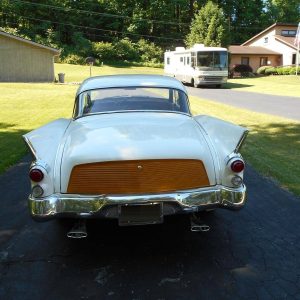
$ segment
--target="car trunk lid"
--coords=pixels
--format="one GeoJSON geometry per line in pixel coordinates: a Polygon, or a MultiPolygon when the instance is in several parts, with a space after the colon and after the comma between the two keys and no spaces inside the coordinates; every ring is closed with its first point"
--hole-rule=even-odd
{"type": "Polygon", "coordinates": [[[66,193],[97,194],[123,194],[154,193],[188,189],[216,184],[213,158],[208,145],[198,124],[188,115],[176,113],[148,112],[128,112],[122,113],[102,114],[84,117],[76,120],[70,125],[67,132],[61,166],[61,192],[66,193]]]}

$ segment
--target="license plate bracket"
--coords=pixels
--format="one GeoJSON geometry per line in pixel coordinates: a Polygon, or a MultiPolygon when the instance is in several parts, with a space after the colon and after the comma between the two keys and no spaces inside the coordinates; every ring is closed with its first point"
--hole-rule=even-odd
{"type": "Polygon", "coordinates": [[[119,205],[118,209],[119,213],[119,218],[118,218],[120,226],[143,225],[152,224],[158,224],[163,222],[163,207],[162,203],[154,202],[150,202],[152,203],[132,204],[119,205]]]}

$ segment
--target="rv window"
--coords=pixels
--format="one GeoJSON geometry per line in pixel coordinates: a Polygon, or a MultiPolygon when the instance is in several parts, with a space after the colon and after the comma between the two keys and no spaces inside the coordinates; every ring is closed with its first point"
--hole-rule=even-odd
{"type": "Polygon", "coordinates": [[[226,70],[227,68],[227,52],[225,51],[199,51],[197,54],[197,64],[198,68],[214,68],[220,70],[226,70]]]}
{"type": "Polygon", "coordinates": [[[191,60],[191,66],[194,67],[196,66],[196,57],[192,57],[191,60]]]}
{"type": "Polygon", "coordinates": [[[191,65],[192,67],[196,67],[196,52],[191,52],[191,65]]]}

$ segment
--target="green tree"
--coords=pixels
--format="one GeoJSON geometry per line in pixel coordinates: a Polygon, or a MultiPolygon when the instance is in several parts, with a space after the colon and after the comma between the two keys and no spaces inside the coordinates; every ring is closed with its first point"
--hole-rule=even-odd
{"type": "Polygon", "coordinates": [[[190,31],[186,38],[186,42],[187,46],[191,47],[196,43],[202,43],[206,46],[227,46],[229,43],[229,36],[228,25],[222,9],[218,5],[213,3],[214,2],[209,1],[205,6],[200,9],[198,13],[195,14],[195,17],[191,24],[190,31]]]}
{"type": "Polygon", "coordinates": [[[218,2],[219,6],[223,8],[230,31],[231,43],[236,44],[240,44],[255,35],[259,32],[263,30],[270,25],[270,21],[265,15],[266,11],[265,4],[266,0],[220,0],[218,2]]]}
{"type": "Polygon", "coordinates": [[[269,0],[266,2],[267,6],[267,14],[269,18],[273,22],[289,22],[294,23],[299,22],[300,10],[300,1],[298,0],[269,0]]]}

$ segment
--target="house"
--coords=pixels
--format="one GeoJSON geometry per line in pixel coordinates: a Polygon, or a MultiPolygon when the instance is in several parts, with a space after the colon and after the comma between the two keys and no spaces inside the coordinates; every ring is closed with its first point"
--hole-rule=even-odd
{"type": "Polygon", "coordinates": [[[297,48],[294,44],[297,28],[297,24],[279,23],[275,23],[239,46],[232,45],[228,48],[231,56],[230,67],[236,64],[246,64],[251,66],[254,72],[261,66],[267,65],[271,66],[292,65],[296,63],[296,56],[297,48]]]}
{"type": "Polygon", "coordinates": [[[54,57],[60,54],[59,50],[39,44],[23,38],[1,31],[0,32],[0,82],[50,82],[54,81],[54,57]]]}

